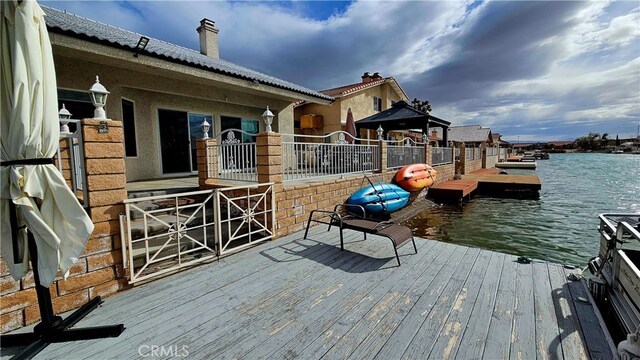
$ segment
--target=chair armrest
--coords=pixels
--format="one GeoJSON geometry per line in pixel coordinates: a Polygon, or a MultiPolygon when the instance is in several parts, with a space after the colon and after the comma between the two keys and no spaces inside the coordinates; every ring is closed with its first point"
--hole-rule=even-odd
{"type": "Polygon", "coordinates": [[[343,207],[347,209],[347,211],[348,211],[354,207],[359,209],[362,213],[362,215],[361,216],[356,214],[355,216],[359,216],[363,219],[367,218],[366,217],[366,210],[361,205],[349,204],[339,204],[335,206],[333,211],[337,213],[337,209],[340,207],[343,207]]]}
{"type": "Polygon", "coordinates": [[[318,210],[312,210],[309,215],[309,222],[313,221],[315,222],[329,224],[330,226],[331,222],[332,222],[337,220],[339,223],[341,227],[342,225],[342,216],[338,213],[335,211],[330,211],[322,210],[316,209],[318,210]],[[317,220],[327,216],[331,218],[331,219],[329,223],[324,222],[322,221],[317,220]],[[315,218],[312,216],[317,213],[323,214],[319,218],[315,218]]]}

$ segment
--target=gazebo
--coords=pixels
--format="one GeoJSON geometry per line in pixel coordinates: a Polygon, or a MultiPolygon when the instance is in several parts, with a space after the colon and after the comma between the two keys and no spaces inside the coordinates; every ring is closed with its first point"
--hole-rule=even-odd
{"type": "Polygon", "coordinates": [[[404,101],[400,101],[393,104],[392,107],[379,113],[357,121],[355,122],[357,133],[362,129],[370,129],[375,130],[382,126],[383,132],[383,138],[390,130],[406,130],[421,129],[423,134],[429,135],[429,128],[438,127],[442,129],[443,139],[443,143],[447,145],[447,130],[451,123],[414,108],[404,101]]]}

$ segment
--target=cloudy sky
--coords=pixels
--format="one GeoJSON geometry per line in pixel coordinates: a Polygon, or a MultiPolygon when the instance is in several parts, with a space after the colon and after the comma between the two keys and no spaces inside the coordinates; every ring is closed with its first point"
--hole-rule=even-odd
{"type": "Polygon", "coordinates": [[[365,71],[396,77],[411,98],[431,101],[432,114],[450,121],[455,125],[481,124],[503,134],[507,140],[524,142],[531,141],[572,140],[589,132],[608,133],[611,138],[636,136],[640,122],[640,2],[524,1],[355,1],[351,2],[333,1],[179,1],[40,1],[46,5],[197,50],[198,38],[195,29],[203,17],[213,20],[220,31],[219,36],[221,58],[317,90],[358,82],[365,71]]]}

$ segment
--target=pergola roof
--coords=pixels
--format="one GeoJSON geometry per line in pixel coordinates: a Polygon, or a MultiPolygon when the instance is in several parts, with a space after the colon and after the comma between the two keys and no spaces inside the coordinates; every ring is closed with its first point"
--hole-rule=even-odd
{"type": "Polygon", "coordinates": [[[438,118],[429,114],[416,109],[404,101],[399,101],[392,105],[392,107],[379,113],[357,121],[355,123],[357,130],[362,129],[377,129],[380,125],[386,132],[392,130],[399,130],[420,129],[426,133],[427,127],[438,127],[447,128],[450,126],[450,122],[438,118]]]}

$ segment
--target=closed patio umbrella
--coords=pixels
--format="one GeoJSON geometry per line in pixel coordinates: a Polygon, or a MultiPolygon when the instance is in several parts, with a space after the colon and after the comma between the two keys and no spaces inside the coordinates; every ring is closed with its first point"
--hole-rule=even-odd
{"type": "MultiPolygon", "coordinates": [[[[3,214],[9,214],[10,203],[14,203],[19,225],[25,225],[32,233],[38,249],[38,269],[41,285],[49,286],[53,281],[59,268],[64,274],[78,259],[93,229],[93,224],[58,170],[51,160],[56,153],[59,145],[59,128],[57,104],[57,88],[51,47],[42,10],[35,1],[28,0],[20,3],[13,1],[2,1],[2,53],[1,76],[2,81],[1,118],[1,209],[3,214]]],[[[10,216],[2,215],[2,254],[15,280],[19,279],[28,271],[26,231],[19,231],[18,245],[25,249],[23,258],[18,262],[14,261],[11,231],[10,216]]]]}
{"type": "Polygon", "coordinates": [[[1,253],[15,279],[20,279],[28,270],[28,259],[32,262],[41,321],[32,333],[4,334],[0,340],[3,346],[27,346],[16,358],[29,359],[50,343],[93,338],[118,336],[124,329],[123,325],[79,329],[71,327],[102,302],[97,296],[65,319],[54,315],[49,287],[59,270],[64,274],[77,261],[93,229],[93,224],[58,170],[52,163],[59,144],[59,130],[56,81],[51,46],[44,20],[44,13],[34,0],[1,0],[0,5],[1,35],[0,91],[0,166],[1,253]]]}
{"type": "Polygon", "coordinates": [[[349,108],[347,113],[346,124],[346,131],[353,137],[350,137],[346,140],[350,143],[353,143],[355,138],[357,137],[356,126],[355,128],[355,123],[351,109],[352,108],[349,108]]]}

